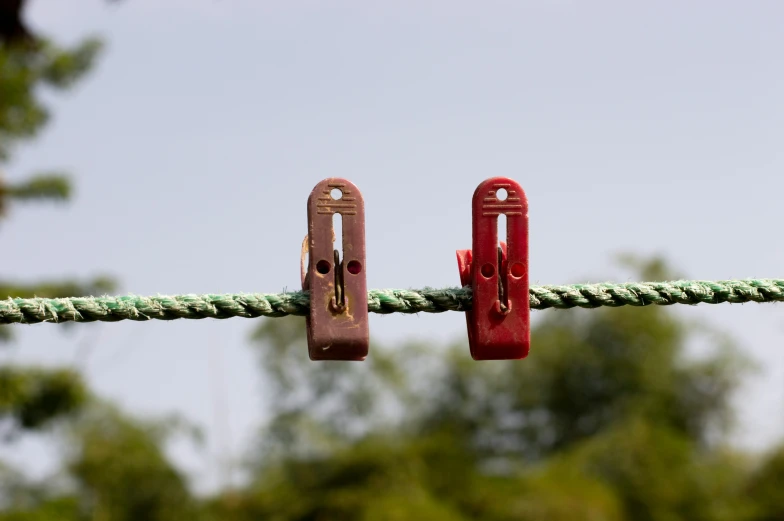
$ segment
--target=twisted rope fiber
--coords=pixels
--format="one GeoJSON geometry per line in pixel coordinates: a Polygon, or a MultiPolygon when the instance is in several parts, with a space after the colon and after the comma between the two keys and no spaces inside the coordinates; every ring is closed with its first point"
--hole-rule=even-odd
{"type": "MultiPolygon", "coordinates": [[[[309,311],[309,296],[307,291],[275,294],[219,294],[142,297],[137,296],[105,297],[77,297],[56,299],[34,298],[27,299],[11,298],[0,302],[0,324],[74,321],[78,322],[135,320],[140,321],[155,319],[161,320],[245,317],[279,317],[289,315],[307,315],[309,311]]],[[[784,301],[784,279],[748,279],[720,281],[683,281],[636,283],[614,283],[532,286],[529,291],[530,307],[538,310],[552,308],[560,309],[683,304],[706,304],[784,301]]],[[[408,290],[392,289],[370,290],[368,294],[368,311],[380,314],[457,311],[471,310],[471,287],[460,288],[408,290]]]]}

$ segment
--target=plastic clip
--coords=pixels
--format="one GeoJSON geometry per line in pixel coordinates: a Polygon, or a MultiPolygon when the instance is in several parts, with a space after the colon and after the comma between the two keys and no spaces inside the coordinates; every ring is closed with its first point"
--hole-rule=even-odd
{"type": "Polygon", "coordinates": [[[341,178],[328,178],[317,184],[308,198],[308,235],[305,240],[301,260],[302,287],[310,292],[310,313],[306,320],[308,335],[308,348],[310,360],[335,360],[358,361],[364,360],[369,351],[369,334],[366,273],[365,220],[364,203],[361,193],[353,183],[341,178]],[[335,233],[333,226],[333,214],[340,214],[342,221],[342,254],[334,249],[335,233]]]}
{"type": "Polygon", "coordinates": [[[457,257],[462,286],[472,286],[472,310],[466,312],[470,350],[473,360],[523,359],[528,355],[530,344],[530,323],[528,265],[528,205],[525,193],[517,182],[503,177],[494,177],[482,182],[474,192],[472,206],[472,250],[457,250],[457,257]],[[506,243],[498,241],[498,217],[505,214],[507,221],[507,232],[506,243]],[[507,194],[506,198],[499,198],[499,192],[503,189],[507,194]]]}

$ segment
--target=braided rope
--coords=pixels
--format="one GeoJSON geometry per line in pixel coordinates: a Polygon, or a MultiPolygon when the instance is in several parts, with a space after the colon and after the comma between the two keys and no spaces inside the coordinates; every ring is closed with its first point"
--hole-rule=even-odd
{"type": "MultiPolygon", "coordinates": [[[[245,317],[279,317],[289,315],[307,315],[309,310],[309,297],[307,291],[276,294],[219,294],[142,297],[136,296],[106,297],[78,297],[54,299],[37,298],[23,299],[19,298],[0,301],[0,324],[74,321],[78,322],[135,320],[140,321],[155,319],[161,320],[245,317]]],[[[784,301],[784,279],[748,279],[721,281],[685,281],[634,283],[615,283],[532,286],[529,291],[531,308],[540,310],[550,308],[565,309],[577,307],[586,308],[707,303],[706,304],[784,301]]],[[[368,291],[368,311],[380,314],[457,311],[465,311],[471,308],[471,288],[460,288],[409,290],[389,289],[368,291]]]]}

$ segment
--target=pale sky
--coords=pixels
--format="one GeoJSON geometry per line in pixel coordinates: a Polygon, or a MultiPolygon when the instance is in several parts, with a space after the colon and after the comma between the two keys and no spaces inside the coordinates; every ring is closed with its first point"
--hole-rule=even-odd
{"type": "MultiPolygon", "coordinates": [[[[3,273],[27,281],[108,273],[120,279],[120,293],[157,294],[276,291],[299,288],[299,250],[306,228],[306,199],[318,180],[334,176],[349,178],[362,190],[366,202],[368,287],[442,287],[459,285],[455,250],[471,247],[471,196],[478,182],[499,174],[517,179],[528,194],[530,210],[530,271],[532,284],[630,280],[612,261],[616,252],[661,253],[687,278],[784,277],[784,245],[774,238],[784,217],[779,195],[784,189],[784,30],[784,4],[776,1],[611,2],[543,1],[254,2],[250,0],[127,0],[123,2],[31,0],[28,19],[37,31],[67,43],[94,32],[108,45],[93,74],[68,95],[47,95],[55,117],[40,139],[19,149],[7,170],[12,180],[42,169],[65,168],[74,173],[76,196],[70,205],[16,205],[2,227],[3,273]]],[[[180,413],[202,425],[209,435],[206,451],[175,446],[174,455],[201,490],[215,485],[216,455],[240,457],[263,419],[263,388],[247,338],[258,320],[191,321],[15,327],[19,339],[4,359],[70,365],[79,357],[93,388],[133,412],[145,415],[180,413]],[[217,403],[227,405],[225,416],[213,414],[217,403]]],[[[737,398],[742,423],[736,437],[745,447],[761,448],[784,435],[784,309],[780,305],[676,307],[684,318],[705,320],[726,329],[763,367],[737,398]]],[[[371,336],[389,345],[408,338],[461,339],[466,333],[462,313],[370,316],[371,336]]],[[[53,449],[44,443],[28,442],[10,450],[29,466],[46,470],[53,449]]]]}

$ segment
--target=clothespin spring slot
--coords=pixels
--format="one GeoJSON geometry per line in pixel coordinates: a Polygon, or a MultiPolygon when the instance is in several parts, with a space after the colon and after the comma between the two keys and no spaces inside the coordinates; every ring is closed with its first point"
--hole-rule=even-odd
{"type": "MultiPolygon", "coordinates": [[[[344,283],[343,266],[340,259],[340,253],[336,248],[334,251],[334,264],[335,268],[334,273],[334,279],[335,295],[332,299],[331,304],[331,308],[337,313],[343,313],[346,309],[345,300],[344,283]]],[[[339,216],[339,213],[334,215],[339,216]]],[[[335,219],[333,219],[334,224],[335,219]]]]}

